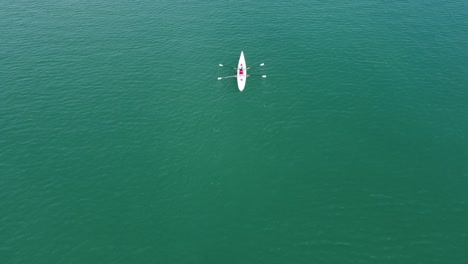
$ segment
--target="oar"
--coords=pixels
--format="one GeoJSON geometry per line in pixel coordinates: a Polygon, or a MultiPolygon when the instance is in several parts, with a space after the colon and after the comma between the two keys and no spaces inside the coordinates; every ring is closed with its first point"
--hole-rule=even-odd
{"type": "MultiPolygon", "coordinates": [[[[264,63],[260,63],[258,66],[262,67],[262,66],[266,65],[264,63]]],[[[253,68],[251,67],[257,66],[257,64],[254,64],[256,65],[246,68],[248,69],[253,68]]]]}
{"type": "MultiPolygon", "coordinates": [[[[232,66],[227,65],[219,64],[220,67],[225,67],[225,66],[235,69],[237,68],[232,66]]],[[[257,65],[261,67],[265,65],[264,63],[260,63],[261,64],[257,65]]],[[[247,69],[249,69],[254,66],[250,66],[252,67],[248,67],[247,69]]],[[[257,66],[256,64],[255,66],[257,66]]]]}
{"type": "Polygon", "coordinates": [[[227,78],[230,78],[237,77],[237,75],[232,75],[232,76],[218,77],[217,79],[219,80],[227,78]]]}
{"type": "Polygon", "coordinates": [[[247,77],[254,76],[262,76],[260,77],[265,78],[268,76],[266,75],[259,75],[253,74],[255,75],[247,75],[247,77]]]}
{"type": "MultiPolygon", "coordinates": [[[[256,66],[260,66],[261,67],[265,65],[265,63],[259,63],[261,64],[257,63],[253,65],[256,66]]],[[[252,67],[253,67],[253,66],[252,65],[252,67]]]]}
{"type": "MultiPolygon", "coordinates": [[[[227,65],[226,66],[231,68],[236,69],[236,67],[231,66],[227,65]]],[[[221,64],[219,64],[220,67],[224,67],[225,65],[221,64]]]]}

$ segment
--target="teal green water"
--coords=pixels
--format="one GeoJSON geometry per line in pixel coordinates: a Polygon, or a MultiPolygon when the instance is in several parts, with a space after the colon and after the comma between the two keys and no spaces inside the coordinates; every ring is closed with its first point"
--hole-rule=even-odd
{"type": "Polygon", "coordinates": [[[376,1],[364,0],[331,2],[298,0],[286,1],[146,1],[58,1],[6,0],[0,3],[0,263],[423,263],[464,263],[468,257],[468,22],[468,6],[462,1],[376,1]],[[241,94],[234,78],[218,81],[216,77],[234,74],[230,69],[218,67],[219,63],[235,65],[243,49],[248,66],[264,62],[266,67],[251,68],[250,74],[268,74],[267,79],[252,77],[241,94]]]}

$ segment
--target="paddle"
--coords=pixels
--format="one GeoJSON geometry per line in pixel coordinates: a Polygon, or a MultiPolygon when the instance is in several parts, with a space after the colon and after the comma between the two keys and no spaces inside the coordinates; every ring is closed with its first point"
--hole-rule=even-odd
{"type": "Polygon", "coordinates": [[[237,75],[232,75],[232,76],[218,77],[217,79],[219,80],[227,78],[230,78],[237,77],[237,75]]]}

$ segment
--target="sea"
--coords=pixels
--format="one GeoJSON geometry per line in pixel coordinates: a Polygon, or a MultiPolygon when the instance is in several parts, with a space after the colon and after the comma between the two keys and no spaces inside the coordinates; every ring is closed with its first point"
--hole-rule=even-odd
{"type": "Polygon", "coordinates": [[[200,264],[331,264],[468,263],[468,6],[466,1],[372,0],[319,1],[315,0],[265,1],[231,0],[100,0],[3,0],[0,4],[0,264],[59,263],[82,264],[125,263],[200,264]],[[242,50],[250,73],[244,92],[239,92],[235,78],[217,79],[233,75],[242,50]]]}

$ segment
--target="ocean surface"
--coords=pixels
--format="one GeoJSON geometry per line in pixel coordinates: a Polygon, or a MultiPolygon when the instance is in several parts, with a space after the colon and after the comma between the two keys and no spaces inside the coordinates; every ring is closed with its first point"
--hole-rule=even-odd
{"type": "Polygon", "coordinates": [[[355,263],[466,263],[468,255],[468,9],[467,1],[365,0],[324,1],[310,0],[270,1],[238,1],[143,0],[133,1],[5,0],[0,3],[0,263],[162,263],[166,264],[355,263]],[[217,64],[236,65],[242,50],[252,75],[265,74],[269,77],[250,76],[244,91],[239,93],[235,78],[220,80],[216,77],[234,75],[234,70],[217,64]]]}

